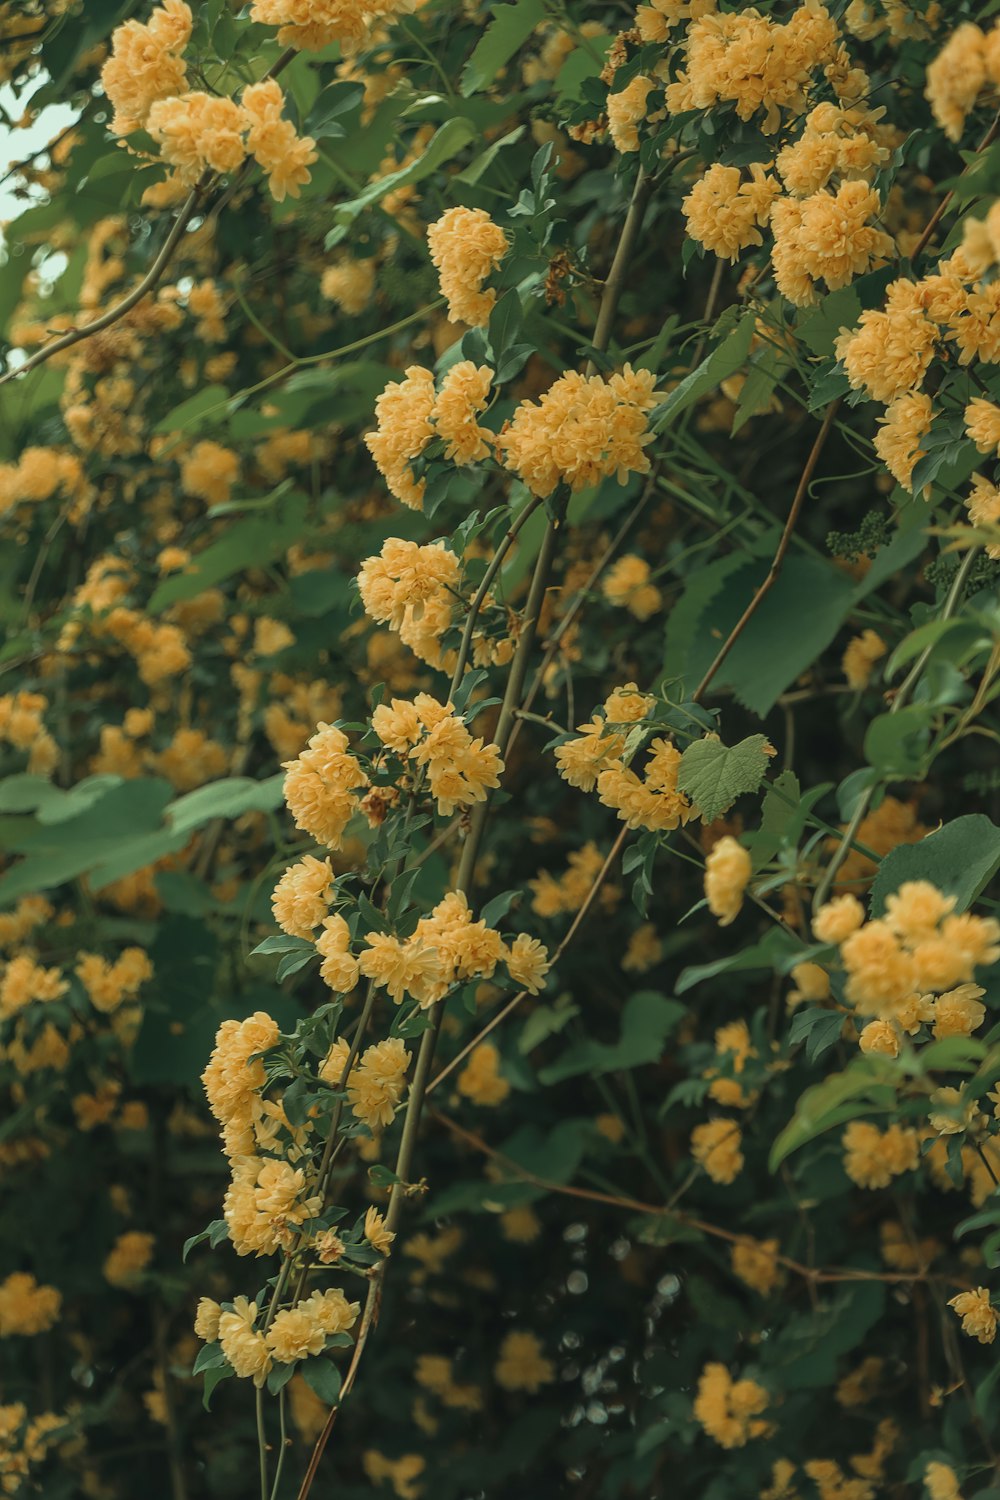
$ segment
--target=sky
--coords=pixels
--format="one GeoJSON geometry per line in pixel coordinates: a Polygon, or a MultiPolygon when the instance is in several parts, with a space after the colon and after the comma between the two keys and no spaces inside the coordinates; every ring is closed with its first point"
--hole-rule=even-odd
{"type": "MultiPolygon", "coordinates": [[[[13,163],[23,159],[39,147],[44,145],[75,118],[77,111],[67,105],[53,105],[43,110],[35,121],[25,129],[9,130],[0,123],[0,179],[4,176],[13,163]]],[[[18,94],[6,83],[0,87],[0,107],[15,118],[24,111],[33,91],[25,90],[18,94]]],[[[0,183],[0,222],[13,218],[24,209],[24,200],[16,198],[11,190],[14,182],[0,183]]],[[[45,81],[43,77],[38,80],[38,86],[45,81]]]]}

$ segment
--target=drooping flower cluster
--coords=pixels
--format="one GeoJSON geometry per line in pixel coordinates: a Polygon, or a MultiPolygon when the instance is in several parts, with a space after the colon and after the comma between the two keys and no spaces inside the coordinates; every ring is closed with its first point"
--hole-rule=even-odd
{"type": "Polygon", "coordinates": [[[969,114],[983,91],[990,88],[994,93],[1000,86],[1000,29],[996,25],[987,33],[970,20],[956,27],[940,52],[927,69],[926,94],[936,121],[952,141],[960,141],[969,114]]]}
{"type": "Polygon", "coordinates": [[[281,45],[299,50],[317,51],[338,42],[347,54],[363,46],[378,22],[414,9],[414,0],[254,0],[250,12],[252,19],[264,25],[279,27],[277,39],[281,45]]]}
{"type": "MultiPolygon", "coordinates": [[[[131,20],[114,30],[112,52],[102,71],[102,85],[116,112],[110,128],[120,136],[145,128],[160,148],[162,160],[174,169],[173,183],[192,188],[205,172],[230,174],[240,167],[249,153],[267,173],[271,194],[279,203],[288,195],[298,197],[301,187],[310,180],[309,165],[316,160],[315,142],[309,137],[299,137],[290,120],[282,118],[285,96],[274,78],[246,86],[241,101],[201,91],[186,90],[187,70],[182,54],[191,37],[193,14],[184,0],[165,0],[145,25],[131,20]]],[[[353,14],[359,7],[348,4],[342,8],[353,14]]]]}
{"type": "Polygon", "coordinates": [[[534,994],[542,988],[550,965],[543,944],[523,933],[508,944],[498,931],[481,919],[474,920],[466,897],[459,891],[451,891],[434,907],[428,916],[420,918],[411,936],[403,940],[390,933],[368,932],[359,961],[360,972],[386,991],[397,1005],[408,997],[425,1009],[444,997],[455,984],[492,978],[499,963],[506,965],[511,981],[534,994]]]}
{"type": "Polygon", "coordinates": [[[299,756],[285,765],[284,797],[296,825],[329,849],[339,849],[349,820],[360,806],[359,790],[368,785],[368,778],[360,763],[350,752],[347,736],[335,727],[321,723],[299,756]]]}
{"type": "Polygon", "coordinates": [[[436,436],[442,440],[451,462],[466,464],[478,461],[490,453],[495,435],[480,426],[477,420],[488,402],[492,373],[487,366],[476,367],[471,361],[461,361],[450,369],[436,395],[432,372],[421,366],[407,367],[404,380],[388,385],[374,404],[378,428],[365,436],[365,442],[390,492],[409,508],[421,510],[427,481],[414,476],[412,464],[436,436]]]}
{"type": "Polygon", "coordinates": [[[441,639],[452,623],[461,576],[461,563],[456,554],[440,541],[422,546],[410,541],[389,537],[378,554],[365,560],[358,575],[358,587],[367,614],[378,622],[388,625],[418,657],[432,665],[441,665],[441,639]]]}
{"type": "Polygon", "coordinates": [[[442,292],[447,301],[449,321],[478,327],[487,323],[496,301],[496,292],[492,288],[483,290],[484,281],[501,263],[510,248],[507,237],[485,210],[458,206],[448,209],[428,230],[427,239],[431,260],[438,270],[442,292]]]}
{"type": "Polygon", "coordinates": [[[956,900],[925,881],[907,882],[886,899],[885,916],[865,922],[862,904],[852,895],[840,896],[818,910],[812,927],[818,940],[837,944],[846,975],[845,996],[859,1017],[872,1019],[861,1035],[863,1049],[897,1054],[903,1033],[914,1036],[927,1024],[936,1036],[973,1033],[983,1022],[986,1012],[978,1000],[984,991],[973,982],[976,968],[992,965],[1000,958],[1000,924],[994,919],[954,911],[956,900]]]}
{"type": "Polygon", "coordinates": [[[394,698],[387,704],[379,704],[372,716],[372,728],[386,749],[412,768],[411,774],[425,773],[429,789],[441,816],[449,816],[457,809],[471,806],[486,799],[488,791],[498,786],[503,764],[497,747],[471,735],[462,718],[452,712],[451,704],[443,704],[429,694],[421,693],[412,701],[394,698]]]}
{"type": "Polygon", "coordinates": [[[699,1379],[694,1405],[694,1416],[708,1435],[723,1448],[743,1447],[749,1440],[767,1433],[770,1424],[760,1417],[770,1403],[767,1391],[755,1381],[745,1378],[734,1382],[724,1364],[714,1362],[705,1366],[699,1379]]]}
{"type": "Polygon", "coordinates": [[[628,827],[662,831],[677,828],[696,815],[696,810],[676,785],[682,753],[670,742],[659,736],[651,740],[641,776],[631,769],[624,756],[636,753],[636,742],[629,743],[629,735],[651,712],[655,699],[639,693],[631,682],[613,692],[593,720],[579,726],[579,737],[564,742],[555,751],[558,772],[569,784],[585,791],[597,790],[600,802],[615,810],[628,827]]]}
{"type": "Polygon", "coordinates": [[[505,465],[516,473],[534,494],[546,498],[562,482],[575,492],[614,475],[623,484],[630,473],[649,473],[650,462],[645,450],[654,438],[648,427],[648,413],[656,404],[656,375],[649,370],[635,370],[626,363],[621,373],[606,378],[570,372],[557,379],[537,402],[523,401],[496,440],[505,465]]]}
{"type": "Polygon", "coordinates": [[[704,889],[709,910],[718,918],[720,927],[730,925],[735,919],[742,907],[744,894],[752,872],[750,853],[733,837],[726,835],[715,843],[707,856],[704,889]]]}

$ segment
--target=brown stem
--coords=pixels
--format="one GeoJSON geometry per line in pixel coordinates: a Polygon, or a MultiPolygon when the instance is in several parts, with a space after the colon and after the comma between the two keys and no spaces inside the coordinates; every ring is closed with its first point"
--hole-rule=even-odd
{"type": "Polygon", "coordinates": [[[814,472],[833,426],[840,403],[839,397],[828,405],[820,428],[801,474],[783,531],[766,577],[757,590],[746,609],[720,649],[692,696],[692,702],[699,703],[712,681],[780,574],[814,472]]]}
{"type": "MultiPolygon", "coordinates": [[[[942,199],[910,254],[910,262],[915,262],[926,248],[953,198],[955,189],[951,189],[942,199]]],[[[975,149],[976,154],[982,153],[995,139],[1000,132],[1000,113],[999,111],[975,149]]],[[[959,176],[964,176],[969,169],[967,164],[959,176]]]]}

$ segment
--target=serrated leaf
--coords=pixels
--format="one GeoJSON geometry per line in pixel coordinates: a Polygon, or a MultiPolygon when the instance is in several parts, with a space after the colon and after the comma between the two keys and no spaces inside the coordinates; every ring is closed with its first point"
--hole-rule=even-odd
{"type": "Polygon", "coordinates": [[[706,823],[713,821],[727,811],[739,796],[756,791],[765,777],[770,763],[765,748],[769,742],[762,733],[747,738],[728,748],[719,739],[707,738],[692,743],[683,753],[678,771],[677,787],[690,798],[706,823]]]}

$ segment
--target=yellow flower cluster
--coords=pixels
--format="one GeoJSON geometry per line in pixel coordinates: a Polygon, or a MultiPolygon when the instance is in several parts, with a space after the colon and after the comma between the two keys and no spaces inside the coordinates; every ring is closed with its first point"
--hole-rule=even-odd
{"type": "Polygon", "coordinates": [[[431,260],[439,274],[441,289],[448,303],[448,318],[450,322],[479,326],[487,324],[496,300],[496,292],[492,289],[483,290],[483,284],[508,253],[509,243],[503,230],[495,224],[485,210],[457,206],[447,210],[426,232],[431,260]]]}
{"type": "Polygon", "coordinates": [[[0,1284],[0,1338],[15,1336],[33,1336],[51,1329],[58,1320],[62,1302],[61,1294],[55,1287],[39,1284],[33,1275],[25,1272],[16,1272],[7,1276],[0,1284]]]}
{"type": "Polygon", "coordinates": [[[140,1283],[144,1272],[152,1259],[155,1242],[153,1234],[139,1231],[127,1231],[119,1235],[104,1262],[103,1274],[111,1286],[134,1290],[140,1283]]]}
{"type": "Polygon", "coordinates": [[[304,1170],[278,1158],[244,1155],[233,1158],[232,1179],[224,1199],[223,1214],[228,1227],[229,1237],[238,1254],[260,1256],[274,1253],[280,1246],[289,1247],[297,1230],[306,1220],[315,1217],[322,1207],[322,1198],[312,1192],[314,1184],[308,1180],[304,1170]]]}
{"type": "Polygon", "coordinates": [[[113,964],[98,954],[80,953],[75,971],[95,1009],[105,1013],[117,1011],[124,1003],[135,1000],[141,986],[153,976],[153,966],[145,952],[137,947],[125,948],[113,964]]]}
{"type": "Polygon", "coordinates": [[[735,261],[743,249],[763,243],[759,228],[769,222],[772,205],[781,192],[780,184],[757,163],[750,165],[750,181],[743,181],[740,168],[714,163],[681,202],[689,237],[719,257],[735,261]]]}
{"type": "Polygon", "coordinates": [[[494,1372],[498,1383],[506,1390],[536,1393],[543,1385],[552,1383],[556,1378],[553,1362],[543,1355],[541,1343],[533,1333],[515,1330],[507,1334],[502,1342],[494,1372]]]}
{"type": "Polygon", "coordinates": [[[372,716],[372,728],[385,747],[402,760],[410,762],[417,771],[425,770],[430,791],[440,816],[450,816],[456,809],[484,801],[489,790],[497,787],[504,766],[497,747],[471,735],[461,718],[451,712],[451,704],[443,704],[429,694],[420,693],[413,701],[394,699],[377,707],[372,716]]]}
{"type": "Polygon", "coordinates": [[[296,826],[330,849],[340,848],[348,822],[360,804],[359,789],[368,786],[368,778],[360,763],[349,751],[347,736],[334,726],[321,723],[299,756],[285,764],[284,798],[296,826]]]}
{"type": "Polygon", "coordinates": [[[440,541],[422,546],[412,541],[388,538],[380,553],[363,561],[358,577],[358,587],[365,610],[372,619],[389,626],[418,657],[433,666],[441,665],[441,638],[451,625],[461,576],[461,564],[456,554],[440,541]]]}
{"type": "Polygon", "coordinates": [[[468,1062],[459,1075],[456,1086],[460,1095],[481,1106],[496,1106],[510,1094],[510,1085],[500,1071],[500,1055],[498,1049],[487,1041],[476,1047],[470,1055],[468,1062]]]}
{"type": "Polygon", "coordinates": [[[716,841],[707,857],[704,884],[705,895],[709,910],[719,921],[720,926],[730,925],[742,908],[744,894],[752,872],[750,853],[731,836],[727,835],[716,841]]]}
{"type": "Polygon", "coordinates": [[[0,463],[0,515],[22,503],[39,504],[49,499],[58,492],[75,502],[75,507],[84,508],[91,493],[80,459],[76,455],[40,446],[27,446],[21,450],[16,463],[0,463]]]}
{"type": "Polygon", "coordinates": [[[782,112],[793,117],[805,112],[811,76],[821,68],[834,86],[861,94],[866,80],[847,74],[836,22],[817,0],[808,0],[793,11],[784,26],[752,9],[729,14],[699,16],[687,29],[683,71],[666,89],[666,107],[673,114],[731,104],[744,122],[760,114],[759,126],[765,134],[774,134],[781,126],[782,112]]]}
{"type": "MultiPolygon", "coordinates": [[[[366,1049],[348,1075],[346,1089],[354,1115],[374,1133],[383,1129],[391,1123],[403,1093],[410,1055],[401,1038],[389,1038],[366,1049]]],[[[320,1069],[319,1076],[337,1088],[346,1069],[350,1051],[347,1041],[341,1039],[334,1043],[320,1069]]]]}
{"type": "Polygon", "coordinates": [[[638,620],[644,622],[662,607],[662,593],[651,581],[652,570],[648,562],[635,554],[624,554],[605,573],[601,586],[603,595],[614,607],[625,608],[638,620]]]}
{"type": "Polygon", "coordinates": [[[720,1118],[695,1127],[691,1137],[691,1155],[713,1181],[721,1185],[727,1185],[733,1182],[743,1168],[744,1162],[742,1151],[742,1132],[735,1122],[720,1118]]]}
{"type": "Polygon", "coordinates": [[[15,693],[0,696],[0,739],[19,751],[28,751],[28,771],[33,774],[48,775],[53,771],[58,761],[58,747],[52,735],[43,727],[43,716],[48,706],[48,699],[42,694],[22,690],[15,693]]]}
{"type": "Polygon", "coordinates": [[[426,486],[425,480],[413,477],[412,464],[436,436],[444,442],[448,457],[456,464],[468,464],[487,457],[495,440],[493,434],[479,426],[477,418],[488,402],[492,373],[487,366],[476,367],[471,361],[462,361],[451,367],[436,395],[432,373],[422,366],[408,366],[403,380],[388,385],[375,402],[376,430],[365,435],[365,442],[391,493],[409,508],[421,510],[426,486]]]}
{"type": "Polygon", "coordinates": [[[995,26],[988,34],[972,22],[964,22],[955,29],[940,52],[927,69],[926,94],[935,119],[949,138],[957,143],[961,138],[967,117],[983,89],[990,88],[994,93],[1000,85],[1000,29],[995,26]]]}
{"type": "Polygon", "coordinates": [[[867,685],[872,675],[874,664],[886,654],[887,645],[874,629],[867,629],[848,643],[842,659],[842,669],[848,684],[852,689],[861,690],[867,685]]]}
{"type": "MultiPolygon", "coordinates": [[[[973,475],[973,488],[965,502],[969,513],[969,517],[974,527],[996,531],[1000,526],[1000,489],[981,475],[973,475]]],[[[1000,560],[1000,540],[987,542],[985,548],[986,555],[994,560],[1000,560]]]]}
{"type": "Polygon", "coordinates": [[[842,181],[860,180],[869,181],[889,157],[888,133],[880,124],[884,109],[869,110],[861,106],[844,106],[825,101],[813,109],[806,118],[803,134],[779,152],[775,166],[788,192],[795,197],[807,197],[827,187],[834,176],[842,181]]]}
{"type": "Polygon", "coordinates": [[[544,945],[523,933],[508,946],[500,933],[481,920],[474,920],[465,895],[454,890],[445,895],[428,916],[421,918],[410,937],[404,941],[388,933],[369,932],[359,962],[360,972],[384,989],[397,1005],[407,995],[425,1008],[437,1002],[457,983],[492,978],[498,964],[504,963],[513,982],[535,994],[542,988],[550,965],[544,945]]]}
{"type": "Polygon", "coordinates": [[[969,1034],[981,1024],[986,1013],[977,999],[984,992],[972,982],[976,968],[991,965],[1000,957],[1000,924],[995,919],[954,913],[955,897],[945,895],[927,881],[906,882],[886,900],[885,916],[865,923],[863,908],[854,896],[842,896],[820,908],[812,926],[818,941],[837,943],[847,977],[844,994],[859,1016],[875,1018],[884,1024],[874,1036],[867,1036],[865,1050],[896,1053],[900,1033],[915,1034],[923,1023],[932,1023],[935,1035],[969,1034]]]}
{"type": "Polygon", "coordinates": [[[349,316],[357,316],[369,306],[375,289],[375,266],[373,260],[345,257],[324,270],[320,282],[320,294],[331,301],[349,316]]]}
{"type": "Polygon", "coordinates": [[[175,169],[177,183],[192,187],[204,172],[233,173],[250,153],[267,173],[271,194],[279,203],[287,195],[298,196],[301,186],[309,180],[308,166],[317,158],[312,138],[298,136],[290,121],[281,117],[285,98],[274,78],[247,86],[240,102],[199,91],[186,91],[187,73],[182,54],[192,34],[192,12],[182,0],[165,0],[145,25],[130,20],[113,32],[111,54],[102,71],[102,85],[115,111],[111,129],[122,136],[144,127],[160,147],[162,160],[175,169]]]}
{"type": "Polygon", "coordinates": [[[272,896],[272,912],[280,928],[290,936],[311,939],[315,928],[328,917],[333,885],[333,875],[329,859],[320,860],[307,855],[300,861],[290,866],[280,878],[272,896]]]}
{"type": "MultiPolygon", "coordinates": [[[[532,892],[532,910],[538,916],[548,918],[579,910],[603,865],[604,856],[593,840],[589,840],[568,855],[566,871],[558,879],[545,870],[527,882],[532,892]]],[[[620,890],[604,882],[598,898],[601,905],[607,907],[615,904],[620,898],[620,890]]]]}
{"type": "Polygon", "coordinates": [[[223,504],[229,500],[233,485],[239,477],[239,460],[235,452],[212,440],[202,440],[192,446],[185,455],[181,467],[181,483],[185,492],[212,505],[223,504]]]}
{"type": "Polygon", "coordinates": [[[193,21],[192,12],[184,0],[164,0],[164,4],[156,8],[145,25],[130,19],[113,32],[111,54],[102,70],[101,83],[115,111],[110,128],[116,135],[126,135],[143,127],[154,102],[183,93],[186,81],[186,67],[181,55],[190,38],[193,21]]]}
{"type": "Polygon", "coordinates": [[[809,306],[818,301],[818,284],[824,280],[829,290],[839,289],[890,257],[894,250],[893,239],[873,223],[883,211],[879,193],[863,181],[846,181],[832,191],[824,189],[803,200],[785,196],[774,203],[770,214],[774,241],[772,261],[776,284],[784,296],[797,306],[809,306]]]}
{"type": "Polygon", "coordinates": [[[223,1148],[229,1156],[251,1154],[256,1149],[255,1122],[255,1106],[259,1104],[258,1094],[265,1081],[263,1062],[257,1054],[264,1053],[276,1045],[279,1034],[277,1023],[264,1012],[259,1011],[242,1021],[226,1020],[220,1026],[211,1058],[201,1077],[211,1111],[223,1128],[223,1148]]]}
{"type": "Polygon", "coordinates": [[[505,424],[496,442],[506,466],[515,472],[535,495],[547,498],[561,481],[575,492],[616,474],[622,484],[630,473],[648,473],[650,465],[645,449],[654,437],[648,430],[648,413],[657,402],[655,373],[625,365],[620,375],[588,377],[572,371],[562,376],[536,401],[522,401],[510,422],[505,424]]]}
{"type": "Polygon", "coordinates": [[[646,105],[648,96],[655,86],[654,79],[640,73],[630,81],[623,90],[609,95],[607,105],[608,129],[615,147],[621,154],[639,150],[639,139],[638,126],[646,116],[646,105]]]}
{"type": "Polygon", "coordinates": [[[149,109],[145,126],[160,148],[162,160],[174,168],[180,183],[194,187],[204,172],[233,173],[250,154],[267,173],[270,192],[279,203],[288,195],[298,197],[302,186],[310,180],[309,165],[317,159],[312,137],[299,137],[290,121],[282,118],[285,97],[275,79],[247,86],[240,102],[195,91],[155,101],[149,109]]]}
{"type": "Polygon", "coordinates": [[[865,1189],[887,1188],[893,1178],[915,1169],[919,1161],[919,1145],[917,1131],[893,1123],[883,1132],[870,1122],[853,1121],[846,1127],[842,1140],[844,1151],[844,1167],[847,1174],[856,1185],[865,1189]]]}
{"type": "Polygon", "coordinates": [[[250,12],[251,18],[261,24],[279,27],[277,38],[281,45],[299,50],[318,51],[337,42],[346,53],[353,53],[364,44],[379,21],[415,9],[415,0],[254,0],[250,12]]]}
{"type": "Polygon", "coordinates": [[[742,1447],[750,1440],[768,1433],[769,1424],[759,1416],[769,1405],[768,1392],[753,1380],[745,1378],[734,1382],[724,1364],[714,1362],[707,1364],[700,1375],[694,1405],[694,1416],[706,1433],[720,1446],[727,1449],[742,1447]]]}

